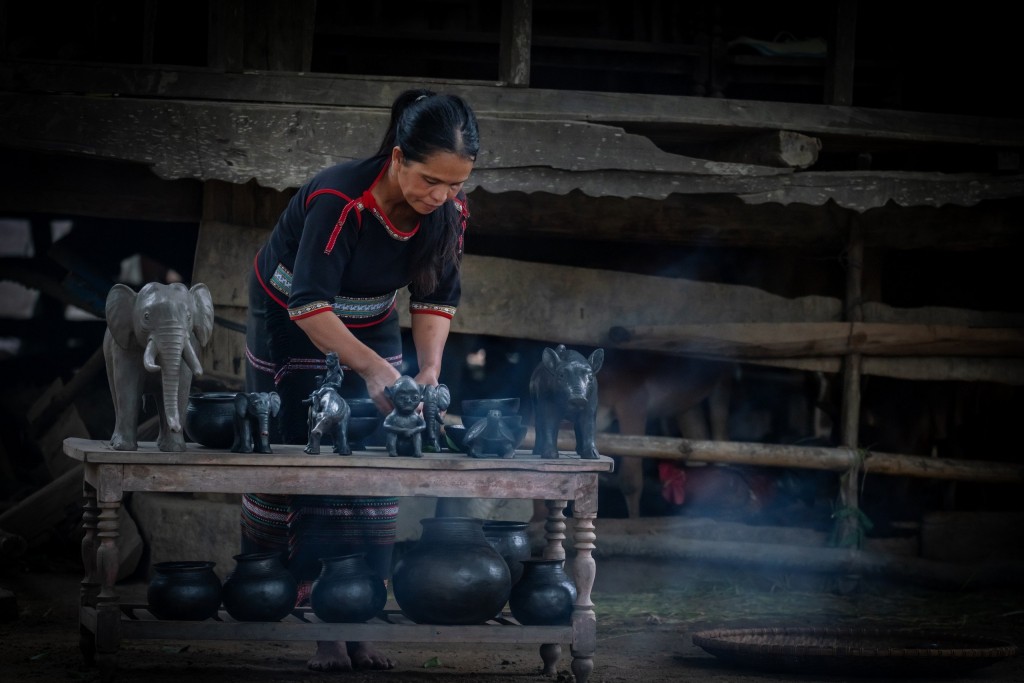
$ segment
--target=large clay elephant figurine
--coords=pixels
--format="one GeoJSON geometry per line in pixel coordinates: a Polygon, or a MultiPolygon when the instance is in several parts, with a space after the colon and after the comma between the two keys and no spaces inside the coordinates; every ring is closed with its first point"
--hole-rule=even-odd
{"type": "Polygon", "coordinates": [[[230,451],[242,453],[250,453],[254,452],[266,454],[272,453],[270,445],[270,417],[278,415],[281,405],[281,397],[275,392],[240,392],[235,395],[233,417],[234,441],[230,451]]]}
{"type": "Polygon", "coordinates": [[[162,451],[185,451],[182,423],[186,409],[193,375],[200,375],[202,370],[197,353],[209,340],[213,331],[214,310],[210,291],[205,284],[196,284],[190,289],[182,284],[148,283],[137,292],[125,285],[118,284],[111,288],[106,301],[107,328],[103,344],[108,380],[115,409],[115,427],[110,443],[115,450],[137,450],[137,434],[141,400],[144,393],[155,394],[159,417],[158,449],[162,451]]]}

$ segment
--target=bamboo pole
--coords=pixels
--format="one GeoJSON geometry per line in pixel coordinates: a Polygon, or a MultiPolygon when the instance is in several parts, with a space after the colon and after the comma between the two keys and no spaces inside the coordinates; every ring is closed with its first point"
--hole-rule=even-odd
{"type": "MultiPolygon", "coordinates": [[[[643,457],[697,463],[719,463],[771,467],[787,467],[842,472],[849,469],[855,459],[863,459],[862,469],[864,473],[944,480],[997,483],[1024,483],[1024,465],[1006,462],[965,460],[906,455],[845,448],[740,442],[695,440],[671,437],[641,436],[601,433],[594,439],[601,454],[611,456],[643,457]]],[[[571,430],[560,430],[557,446],[564,457],[574,457],[575,439],[571,430]]],[[[530,427],[519,449],[530,450],[534,442],[534,430],[530,427]]]]}

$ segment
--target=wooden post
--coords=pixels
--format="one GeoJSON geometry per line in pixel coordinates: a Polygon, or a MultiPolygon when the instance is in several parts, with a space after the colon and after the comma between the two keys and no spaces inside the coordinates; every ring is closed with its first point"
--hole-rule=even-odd
{"type": "Polygon", "coordinates": [[[243,0],[223,0],[210,4],[209,11],[208,45],[207,62],[210,68],[229,73],[240,73],[243,69],[243,43],[244,9],[243,0]]]}
{"type": "Polygon", "coordinates": [[[833,105],[852,106],[853,100],[856,25],[857,19],[857,0],[840,0],[835,8],[834,36],[828,51],[828,65],[825,84],[824,103],[833,105]]]}
{"type": "MultiPolygon", "coordinates": [[[[862,475],[863,457],[852,457],[849,469],[841,475],[840,482],[838,517],[835,529],[835,542],[841,547],[860,547],[862,543],[862,514],[859,507],[858,490],[862,475]]],[[[851,353],[845,356],[843,366],[843,388],[841,430],[842,444],[856,453],[858,447],[858,433],[860,418],[860,407],[861,353],[851,353]]],[[[863,322],[862,286],[864,247],[863,229],[857,216],[850,213],[849,220],[850,225],[847,258],[846,298],[845,316],[849,322],[863,322]]]]}
{"type": "Polygon", "coordinates": [[[530,57],[532,34],[532,0],[502,0],[501,36],[499,60],[499,80],[511,86],[525,87],[529,86],[530,72],[530,57]]]}

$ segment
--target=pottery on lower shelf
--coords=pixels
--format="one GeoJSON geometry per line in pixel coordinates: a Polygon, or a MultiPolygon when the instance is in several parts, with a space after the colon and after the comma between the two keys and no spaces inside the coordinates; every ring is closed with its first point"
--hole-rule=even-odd
{"type": "Polygon", "coordinates": [[[174,620],[204,620],[216,615],[221,604],[222,590],[221,582],[213,571],[215,563],[211,561],[168,561],[153,564],[154,575],[147,588],[147,599],[149,611],[159,619],[174,620]]]}

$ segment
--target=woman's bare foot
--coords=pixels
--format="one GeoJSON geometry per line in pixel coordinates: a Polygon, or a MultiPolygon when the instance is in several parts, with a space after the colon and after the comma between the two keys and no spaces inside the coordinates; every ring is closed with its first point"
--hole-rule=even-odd
{"type": "Polygon", "coordinates": [[[315,654],[309,660],[307,665],[310,670],[323,672],[334,671],[353,671],[353,663],[344,644],[336,641],[317,641],[317,648],[315,654]]]}
{"type": "Polygon", "coordinates": [[[394,668],[396,662],[388,658],[374,648],[371,643],[357,642],[317,641],[317,649],[315,654],[308,662],[308,668],[315,671],[327,672],[332,671],[375,670],[385,670],[394,668]]]}
{"type": "Polygon", "coordinates": [[[363,642],[347,642],[347,651],[353,667],[359,670],[386,670],[394,668],[397,662],[390,659],[375,649],[371,643],[363,642]]]}

